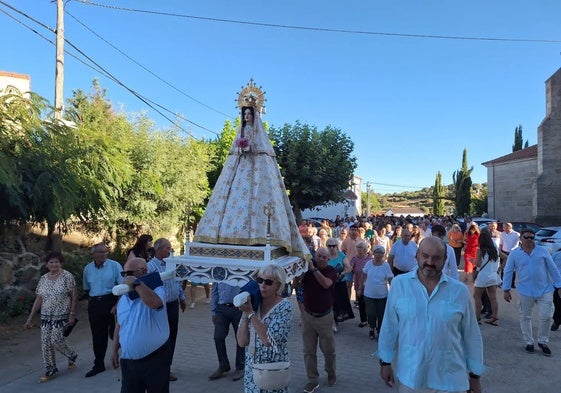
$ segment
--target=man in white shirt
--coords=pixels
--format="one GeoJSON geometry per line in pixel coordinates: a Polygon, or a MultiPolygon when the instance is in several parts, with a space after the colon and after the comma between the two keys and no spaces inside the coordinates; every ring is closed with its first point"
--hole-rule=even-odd
{"type": "MultiPolygon", "coordinates": [[[[518,232],[514,231],[511,223],[508,222],[504,224],[504,231],[501,233],[499,254],[501,257],[501,263],[499,269],[502,272],[506,263],[506,260],[508,256],[514,249],[518,248],[520,240],[520,235],[518,232]]],[[[514,272],[512,279],[511,287],[516,289],[515,282],[516,276],[514,272]]],[[[501,273],[501,279],[503,276],[501,273]]]]}
{"type": "Polygon", "coordinates": [[[411,271],[416,267],[417,263],[415,258],[417,251],[417,244],[411,241],[411,232],[407,229],[403,229],[401,237],[401,242],[394,243],[392,247],[388,258],[388,262],[395,276],[411,271]]]}
{"type": "Polygon", "coordinates": [[[381,367],[380,374],[386,385],[392,387],[398,379],[400,393],[411,392],[464,392],[469,389],[474,393],[481,393],[480,374],[484,371],[482,338],[477,322],[469,290],[462,282],[450,278],[443,272],[446,250],[445,243],[439,238],[432,236],[421,241],[417,254],[418,267],[412,271],[394,278],[390,289],[379,338],[377,355],[380,360],[381,367]],[[394,378],[392,363],[397,354],[396,374],[394,378]]]}
{"type": "MultiPolygon", "coordinates": [[[[459,279],[458,271],[457,267],[457,263],[454,250],[450,245],[446,244],[447,251],[446,256],[446,260],[444,265],[443,272],[449,276],[457,280],[459,279]]],[[[431,230],[431,235],[439,238],[443,240],[446,236],[446,229],[441,225],[434,225],[431,230]]]]}
{"type": "Polygon", "coordinates": [[[432,236],[432,227],[429,225],[427,220],[425,220],[421,222],[419,227],[421,234],[422,238],[428,237],[432,236]]]}

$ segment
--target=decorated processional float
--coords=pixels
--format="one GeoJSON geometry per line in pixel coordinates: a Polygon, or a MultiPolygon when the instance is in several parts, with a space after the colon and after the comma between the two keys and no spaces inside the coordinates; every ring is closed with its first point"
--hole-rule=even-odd
{"type": "Polygon", "coordinates": [[[240,287],[250,281],[254,272],[267,264],[275,264],[283,268],[290,280],[307,271],[307,260],[312,256],[299,232],[273,148],[262,123],[261,116],[264,112],[265,93],[251,79],[238,95],[237,103],[241,113],[241,123],[222,171],[215,186],[203,216],[194,232],[193,242],[188,232],[184,255],[166,258],[166,272],[175,271],[175,280],[190,280],[200,283],[221,282],[240,287]]]}

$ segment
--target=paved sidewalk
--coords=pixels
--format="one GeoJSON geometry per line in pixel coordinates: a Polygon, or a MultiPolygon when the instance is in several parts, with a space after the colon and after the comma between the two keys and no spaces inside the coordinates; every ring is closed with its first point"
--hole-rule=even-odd
{"type": "MultiPolygon", "coordinates": [[[[66,360],[59,354],[57,361],[60,372],[56,379],[42,384],[38,382],[43,372],[38,328],[23,332],[15,340],[1,343],[0,393],[45,392],[69,393],[78,391],[92,393],[116,392],[120,390],[120,372],[109,368],[103,373],[91,378],[84,378],[84,374],[91,368],[93,359],[85,301],[80,306],[79,323],[69,340],[79,353],[78,368],[71,370],[66,369],[66,360]]],[[[516,291],[514,302],[508,305],[502,298],[502,291],[499,291],[499,327],[485,324],[481,326],[484,342],[485,360],[488,370],[482,379],[485,392],[496,393],[528,392],[555,393],[561,391],[561,331],[552,332],[550,346],[554,354],[550,359],[542,355],[537,347],[536,354],[526,354],[523,350],[516,306],[516,291]]],[[[187,309],[180,317],[180,327],[173,369],[180,380],[170,383],[172,393],[198,393],[209,392],[218,393],[243,392],[243,380],[233,382],[229,373],[219,380],[209,382],[208,377],[218,366],[213,339],[213,328],[208,304],[199,301],[195,309],[187,309]]],[[[390,389],[381,382],[377,360],[370,355],[376,350],[376,341],[368,340],[368,328],[358,328],[356,319],[342,323],[336,337],[338,383],[333,387],[327,387],[326,376],[322,371],[319,391],[331,393],[356,392],[397,392],[396,388],[390,389]]],[[[289,345],[292,367],[291,392],[301,392],[306,380],[302,355],[298,309],[293,296],[294,318],[289,345]]],[[[228,341],[230,360],[233,366],[235,347],[231,331],[228,341]]],[[[323,356],[319,353],[319,369],[323,369],[323,356]]],[[[109,356],[105,362],[109,366],[109,356]]]]}

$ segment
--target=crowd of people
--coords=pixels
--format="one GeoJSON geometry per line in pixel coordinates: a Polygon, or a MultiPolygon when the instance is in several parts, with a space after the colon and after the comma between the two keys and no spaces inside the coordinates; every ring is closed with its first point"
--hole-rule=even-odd
{"type": "MultiPolygon", "coordinates": [[[[482,231],[474,221],[424,217],[420,220],[373,216],[370,220],[341,220],[333,227],[326,220],[319,229],[304,222],[298,227],[312,255],[307,272],[292,283],[296,291],[307,381],[302,391],[312,393],[319,387],[317,348],[323,353],[328,386],[337,383],[335,337],[343,322],[357,318],[357,327],[368,327],[368,339],[377,340],[382,378],[390,387],[397,383],[402,391],[430,388],[439,391],[481,390],[479,376],[484,371],[479,326],[486,315],[485,323],[498,327],[499,316],[498,292],[502,285],[504,301],[511,302],[511,288],[518,288],[520,324],[525,350],[530,353],[535,351],[532,327],[532,311],[535,304],[539,317],[537,344],[544,355],[551,356],[548,332],[557,330],[561,324],[561,251],[553,255],[535,244],[533,230],[514,231],[508,222],[501,233],[493,221],[482,231]],[[460,366],[453,378],[438,374],[449,372],[446,368],[436,371],[411,354],[430,351],[443,365],[452,362],[460,366]],[[396,342],[400,343],[395,375],[392,365],[396,342]],[[449,347],[467,349],[447,355],[438,353],[449,347]],[[427,337],[448,337],[441,345],[427,337]],[[430,327],[418,317],[429,314],[430,327]],[[457,308],[443,305],[453,298],[457,308]],[[473,296],[464,283],[473,283],[473,296]]],[[[179,282],[144,280],[152,273],[162,273],[171,251],[171,243],[164,238],[153,241],[150,235],[142,235],[128,254],[125,266],[108,258],[109,249],[102,243],[92,246],[92,261],[84,267],[83,286],[88,295],[88,311],[94,360],[92,369],[84,375],[89,378],[104,371],[109,340],[113,340],[111,364],[122,369],[123,391],[168,392],[170,382],[178,379],[171,370],[178,327],[178,316],[187,306],[184,288],[179,282]],[[112,288],[125,283],[135,295],[113,296],[112,288]]],[[[239,307],[234,306],[234,299],[241,289],[222,283],[212,285],[210,301],[218,368],[209,376],[209,380],[219,379],[231,370],[225,343],[231,325],[236,339],[236,358],[231,378],[235,381],[243,378],[245,392],[260,392],[251,367],[260,362],[289,362],[287,342],[293,316],[292,304],[283,297],[287,282],[285,272],[273,264],[256,271],[254,277],[260,296],[256,305],[250,300],[239,307]]],[[[62,268],[64,257],[59,253],[50,253],[46,259],[47,272],[39,281],[36,300],[24,327],[31,328],[34,315],[40,313],[42,354],[46,371],[40,380],[44,383],[58,374],[54,353],[56,349],[67,357],[69,369],[74,367],[78,355],[66,341],[64,332],[76,324],[77,291],[73,276],[62,268]]]]}
{"type": "MultiPolygon", "coordinates": [[[[360,219],[337,217],[333,224],[325,219],[318,229],[330,236],[325,242],[318,236],[315,224],[302,221],[299,231],[316,257],[323,244],[336,246],[343,255],[340,278],[346,281],[347,293],[336,292],[338,299],[334,300],[334,333],[339,330],[336,305],[349,300],[354,289],[356,306],[360,319],[358,327],[369,326],[369,339],[379,339],[378,344],[382,377],[389,386],[395,383],[391,362],[395,341],[399,341],[399,351],[405,351],[410,339],[412,350],[422,353],[417,346],[424,340],[416,334],[413,341],[408,332],[414,324],[405,329],[401,321],[410,317],[401,304],[409,303],[409,308],[417,313],[426,313],[432,301],[431,291],[441,287],[442,282],[454,283],[455,293],[461,293],[462,312],[467,318],[468,325],[455,325],[448,320],[447,326],[428,333],[448,335],[468,340],[462,344],[475,353],[453,360],[462,364],[465,373],[451,385],[450,378],[439,375],[425,365],[412,361],[415,357],[406,352],[406,360],[398,364],[397,374],[402,392],[425,391],[420,388],[435,388],[431,391],[481,391],[479,377],[483,369],[479,328],[476,332],[473,327],[481,324],[484,315],[486,325],[499,326],[499,305],[497,293],[502,287],[505,301],[511,302],[510,288],[518,288],[520,323],[525,352],[531,353],[535,351],[532,327],[532,311],[535,304],[539,315],[537,343],[544,356],[551,356],[549,345],[549,331],[557,331],[561,325],[561,251],[551,255],[544,249],[534,244],[534,231],[525,228],[519,233],[513,230],[512,224],[504,223],[504,232],[497,231],[497,222],[491,222],[482,229],[471,218],[439,217],[404,218],[373,216],[360,219]],[[417,300],[409,299],[403,288],[416,291],[414,283],[400,278],[400,290],[392,290],[398,276],[418,278],[429,303],[421,307],[417,300]],[[428,242],[443,250],[442,261],[436,255],[431,257],[443,264],[424,262],[427,257],[420,246],[428,242]],[[468,294],[466,283],[473,284],[473,295],[468,294]],[[418,372],[421,379],[417,380],[410,376],[418,372]],[[392,317],[392,322],[383,323],[385,317],[392,317]],[[436,281],[430,273],[438,273],[436,281]],[[401,342],[400,334],[407,336],[401,342]],[[463,272],[460,283],[459,271],[463,272]]],[[[313,383],[303,390],[308,393],[316,390],[313,383]]],[[[439,350],[427,342],[430,351],[439,350]]],[[[445,363],[451,360],[441,359],[445,363]]]]}

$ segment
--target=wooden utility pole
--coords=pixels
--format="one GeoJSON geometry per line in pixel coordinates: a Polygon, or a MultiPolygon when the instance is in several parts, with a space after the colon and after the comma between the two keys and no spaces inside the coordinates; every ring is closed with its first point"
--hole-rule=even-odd
{"type": "Polygon", "coordinates": [[[63,103],[64,70],[64,0],[57,0],[57,17],[56,40],[56,59],[55,82],[55,97],[54,101],[55,107],[55,119],[62,119],[63,103]]]}
{"type": "Polygon", "coordinates": [[[367,196],[367,217],[370,217],[371,212],[370,197],[370,186],[371,184],[368,180],[366,184],[367,196]]]}

